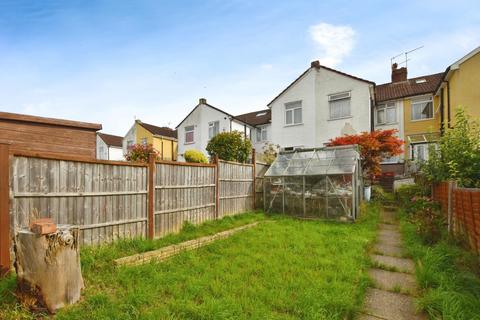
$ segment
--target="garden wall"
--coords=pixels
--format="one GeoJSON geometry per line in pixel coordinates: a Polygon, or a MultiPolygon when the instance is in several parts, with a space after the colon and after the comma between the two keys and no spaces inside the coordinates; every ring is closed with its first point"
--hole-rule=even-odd
{"type": "Polygon", "coordinates": [[[466,239],[473,250],[480,254],[480,189],[476,188],[457,188],[454,182],[443,182],[434,185],[432,190],[434,200],[440,203],[442,211],[447,219],[448,223],[449,231],[466,239]]]}
{"type": "MultiPolygon", "coordinates": [[[[44,155],[35,153],[18,152],[10,153],[8,145],[0,144],[0,273],[9,269],[13,253],[11,240],[19,229],[29,227],[31,221],[38,217],[51,217],[57,224],[71,224],[79,227],[81,245],[94,245],[111,242],[120,238],[146,237],[153,238],[180,231],[185,221],[195,224],[255,209],[255,199],[262,195],[255,192],[256,176],[255,166],[219,160],[212,164],[196,164],[165,161],[157,161],[151,156],[148,164],[140,164],[124,162],[99,160],[79,160],[73,157],[44,155]]],[[[263,168],[260,173],[265,174],[263,168]]]]}

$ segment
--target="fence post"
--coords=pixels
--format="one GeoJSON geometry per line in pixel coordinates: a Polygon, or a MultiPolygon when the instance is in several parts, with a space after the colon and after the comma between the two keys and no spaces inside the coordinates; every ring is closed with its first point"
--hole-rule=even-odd
{"type": "Polygon", "coordinates": [[[214,157],[215,171],[215,219],[218,219],[219,217],[219,184],[220,186],[219,179],[219,159],[218,155],[215,155],[214,157]]]}
{"type": "Polygon", "coordinates": [[[9,148],[9,144],[0,143],[0,276],[2,276],[9,272],[11,263],[10,258],[10,227],[9,204],[9,179],[10,169],[9,148]]]}
{"type": "Polygon", "coordinates": [[[148,159],[148,238],[153,240],[155,233],[154,227],[155,223],[155,217],[154,213],[155,205],[155,184],[154,186],[156,163],[155,165],[156,155],[150,152],[148,159]]]}
{"type": "Polygon", "coordinates": [[[254,147],[252,150],[252,158],[253,170],[252,168],[253,174],[253,209],[256,210],[256,152],[254,147]]]}
{"type": "Polygon", "coordinates": [[[453,193],[455,186],[453,181],[448,181],[448,185],[447,202],[447,220],[448,234],[450,235],[452,232],[452,215],[453,197],[453,193]]]}

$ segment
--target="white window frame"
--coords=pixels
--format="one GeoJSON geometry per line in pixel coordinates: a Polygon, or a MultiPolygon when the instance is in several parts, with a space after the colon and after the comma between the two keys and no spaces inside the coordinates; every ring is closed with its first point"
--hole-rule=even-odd
{"type": "Polygon", "coordinates": [[[424,143],[419,143],[411,144],[410,147],[410,159],[414,161],[426,161],[429,159],[430,146],[432,145],[434,146],[437,144],[434,142],[422,142],[424,143]],[[424,151],[425,156],[424,159],[421,159],[419,160],[417,155],[418,153],[418,147],[421,146],[425,148],[424,151]]]}
{"type": "Polygon", "coordinates": [[[131,148],[134,144],[134,141],[132,140],[127,140],[127,149],[131,148]]]}
{"type": "Polygon", "coordinates": [[[208,133],[209,139],[211,139],[217,135],[220,131],[220,121],[216,120],[218,121],[213,121],[208,123],[208,133]],[[216,127],[216,131],[215,133],[215,129],[216,127]]]}
{"type": "Polygon", "coordinates": [[[185,139],[184,144],[191,144],[195,143],[195,126],[193,125],[189,125],[191,126],[186,126],[184,127],[185,133],[185,139]],[[187,141],[187,137],[190,132],[192,133],[192,141],[187,141]]]}
{"type": "Polygon", "coordinates": [[[329,119],[331,120],[335,120],[348,118],[352,117],[351,106],[351,91],[344,91],[346,92],[341,92],[328,95],[329,109],[329,119]],[[332,114],[332,109],[333,105],[332,102],[343,100],[347,100],[348,98],[349,103],[349,107],[348,114],[342,114],[341,116],[337,117],[333,117],[332,114]]]}
{"type": "Polygon", "coordinates": [[[388,103],[377,105],[376,112],[376,125],[383,125],[394,124],[398,122],[397,119],[398,113],[396,104],[393,102],[389,102],[391,103],[388,103]],[[392,108],[395,112],[395,117],[394,121],[388,121],[388,110],[392,110],[392,108]],[[385,121],[380,123],[378,113],[381,111],[385,112],[384,113],[384,117],[385,121]]]}
{"type": "Polygon", "coordinates": [[[143,145],[147,145],[147,143],[148,141],[146,137],[143,137],[141,140],[141,144],[143,145]]]}
{"type": "Polygon", "coordinates": [[[299,125],[303,124],[303,114],[302,101],[295,101],[291,102],[285,103],[285,126],[290,126],[299,125]],[[295,111],[298,111],[296,110],[300,110],[300,120],[299,122],[295,122],[295,111]],[[288,115],[290,112],[291,114],[291,123],[287,123],[288,115]]]}
{"type": "Polygon", "coordinates": [[[267,136],[267,128],[263,126],[261,127],[257,127],[256,130],[256,142],[262,142],[267,141],[268,137],[267,136]]]}
{"type": "Polygon", "coordinates": [[[418,121],[429,120],[434,119],[434,114],[433,97],[429,97],[427,98],[415,100],[411,100],[411,121],[418,121]],[[414,119],[414,106],[416,105],[423,104],[425,103],[429,103],[431,104],[432,112],[431,111],[432,117],[428,118],[424,118],[414,119]]]}

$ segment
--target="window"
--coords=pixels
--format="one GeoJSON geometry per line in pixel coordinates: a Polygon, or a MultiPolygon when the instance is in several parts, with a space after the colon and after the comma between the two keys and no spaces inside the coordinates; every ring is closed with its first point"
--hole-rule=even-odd
{"type": "Polygon", "coordinates": [[[147,145],[147,138],[145,137],[141,139],[141,144],[143,145],[147,145]]]}
{"type": "Polygon", "coordinates": [[[379,105],[377,107],[376,116],[377,124],[379,125],[396,123],[397,121],[396,108],[395,103],[387,103],[389,104],[385,104],[379,105]]]}
{"type": "Polygon", "coordinates": [[[128,140],[127,143],[127,149],[131,148],[132,147],[134,143],[133,140],[128,140]]]}
{"type": "Polygon", "coordinates": [[[329,100],[330,118],[331,120],[344,118],[351,116],[351,110],[350,106],[351,100],[351,96],[350,92],[341,93],[329,95],[329,100]]]}
{"type": "Polygon", "coordinates": [[[433,103],[431,98],[427,100],[416,101],[412,101],[412,109],[411,120],[433,119],[433,103]]]}
{"type": "Polygon", "coordinates": [[[215,122],[211,122],[208,124],[209,132],[209,139],[213,138],[215,136],[219,133],[219,121],[213,121],[215,122]]]}
{"type": "Polygon", "coordinates": [[[288,125],[293,125],[300,124],[303,122],[302,115],[302,104],[301,100],[296,102],[285,103],[285,124],[288,125]]]}
{"type": "Polygon", "coordinates": [[[424,161],[428,160],[429,149],[429,145],[428,143],[425,143],[421,144],[415,144],[411,145],[411,159],[417,161],[424,161]]]}
{"type": "Polygon", "coordinates": [[[256,141],[259,142],[266,141],[267,139],[267,129],[264,127],[260,127],[256,128],[256,141]]]}
{"type": "Polygon", "coordinates": [[[194,142],[194,126],[186,126],[185,129],[185,144],[195,143],[194,142]]]}

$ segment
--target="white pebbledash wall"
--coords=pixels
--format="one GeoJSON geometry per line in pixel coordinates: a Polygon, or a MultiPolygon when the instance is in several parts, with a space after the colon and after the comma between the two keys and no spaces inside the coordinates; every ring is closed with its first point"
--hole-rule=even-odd
{"type": "Polygon", "coordinates": [[[373,85],[323,68],[310,68],[295,84],[269,105],[272,111],[272,143],[279,145],[283,148],[290,147],[322,147],[331,139],[347,133],[358,133],[371,130],[371,97],[373,93],[373,85]],[[330,120],[328,95],[351,91],[351,116],[342,119],[330,120]],[[298,125],[285,125],[285,104],[293,101],[302,101],[302,115],[303,123],[298,125]]]}

